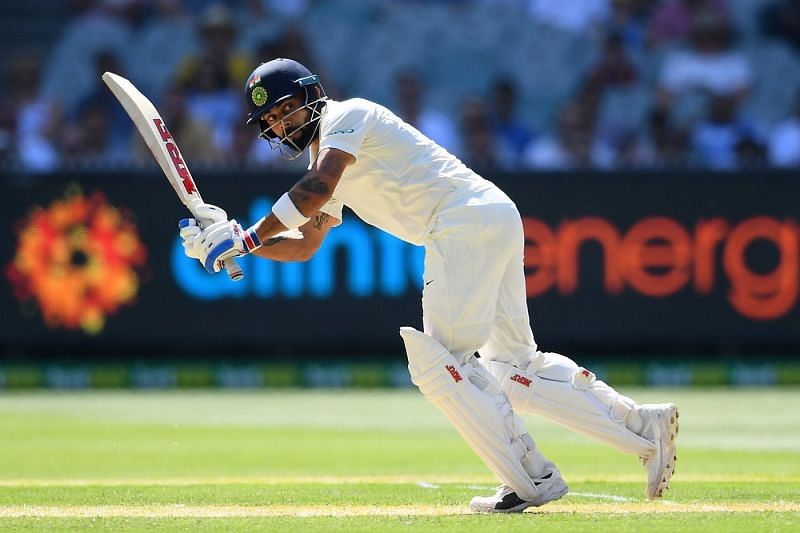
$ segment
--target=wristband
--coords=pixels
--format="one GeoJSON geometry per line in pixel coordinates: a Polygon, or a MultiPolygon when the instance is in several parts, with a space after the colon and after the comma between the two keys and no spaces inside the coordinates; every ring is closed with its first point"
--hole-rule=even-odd
{"type": "Polygon", "coordinates": [[[287,193],[284,193],[275,203],[272,208],[272,212],[278,219],[281,223],[289,229],[295,229],[303,225],[311,219],[304,216],[297,208],[287,193]]]}
{"type": "Polygon", "coordinates": [[[255,225],[251,226],[251,227],[244,231],[243,236],[243,241],[247,251],[249,253],[263,245],[259,237],[255,230],[255,225]]]}
{"type": "Polygon", "coordinates": [[[263,218],[246,230],[234,219],[229,222],[233,236],[233,241],[240,252],[246,253],[250,253],[262,245],[262,242],[256,231],[256,226],[260,224],[263,218]]]}

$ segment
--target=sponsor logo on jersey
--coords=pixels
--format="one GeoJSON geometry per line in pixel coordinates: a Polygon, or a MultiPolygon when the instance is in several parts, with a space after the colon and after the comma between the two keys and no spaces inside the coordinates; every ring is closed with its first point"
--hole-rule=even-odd
{"type": "Polygon", "coordinates": [[[346,134],[350,134],[354,133],[354,129],[352,128],[347,128],[349,129],[344,129],[335,131],[329,134],[331,135],[346,134]]]}

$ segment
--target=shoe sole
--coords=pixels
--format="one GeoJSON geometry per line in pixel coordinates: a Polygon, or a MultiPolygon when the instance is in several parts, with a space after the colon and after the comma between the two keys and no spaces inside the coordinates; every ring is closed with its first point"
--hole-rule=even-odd
{"type": "Polygon", "coordinates": [[[672,459],[668,463],[663,471],[657,487],[652,496],[648,493],[648,498],[655,499],[662,497],[665,490],[669,489],[669,482],[671,478],[675,473],[677,458],[676,446],[675,442],[679,431],[679,412],[676,406],[673,404],[671,409],[668,414],[668,418],[666,426],[669,439],[669,443],[665,449],[665,452],[672,455],[672,459]]]}

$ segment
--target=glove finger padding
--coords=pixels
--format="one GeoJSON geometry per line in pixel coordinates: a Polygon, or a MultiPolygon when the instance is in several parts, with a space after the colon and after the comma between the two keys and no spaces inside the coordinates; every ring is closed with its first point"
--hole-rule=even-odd
{"type": "Polygon", "coordinates": [[[226,221],[228,218],[226,211],[219,207],[209,204],[202,204],[193,209],[193,213],[198,221],[199,221],[201,226],[208,227],[216,223],[226,221]]]}
{"type": "Polygon", "coordinates": [[[181,238],[194,237],[202,231],[197,222],[196,219],[182,219],[179,224],[179,231],[181,238]]]}
{"type": "Polygon", "coordinates": [[[184,250],[185,256],[195,259],[199,259],[194,250],[194,242],[197,236],[201,231],[196,219],[190,218],[180,220],[179,225],[179,232],[184,250]]]}

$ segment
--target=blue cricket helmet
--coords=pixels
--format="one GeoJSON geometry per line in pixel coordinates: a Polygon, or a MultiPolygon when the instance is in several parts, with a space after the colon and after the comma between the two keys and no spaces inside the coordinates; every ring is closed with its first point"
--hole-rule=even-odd
{"type": "Polygon", "coordinates": [[[286,145],[292,150],[302,152],[310,143],[318,127],[324,102],[327,98],[318,76],[296,61],[284,58],[278,58],[259,65],[249,76],[245,85],[245,96],[249,111],[246,124],[259,124],[261,131],[261,137],[269,141],[275,149],[286,145]],[[291,97],[304,94],[306,103],[301,107],[311,110],[310,119],[302,126],[304,133],[301,140],[297,142],[293,141],[286,136],[280,138],[259,119],[274,106],[291,97]]]}

